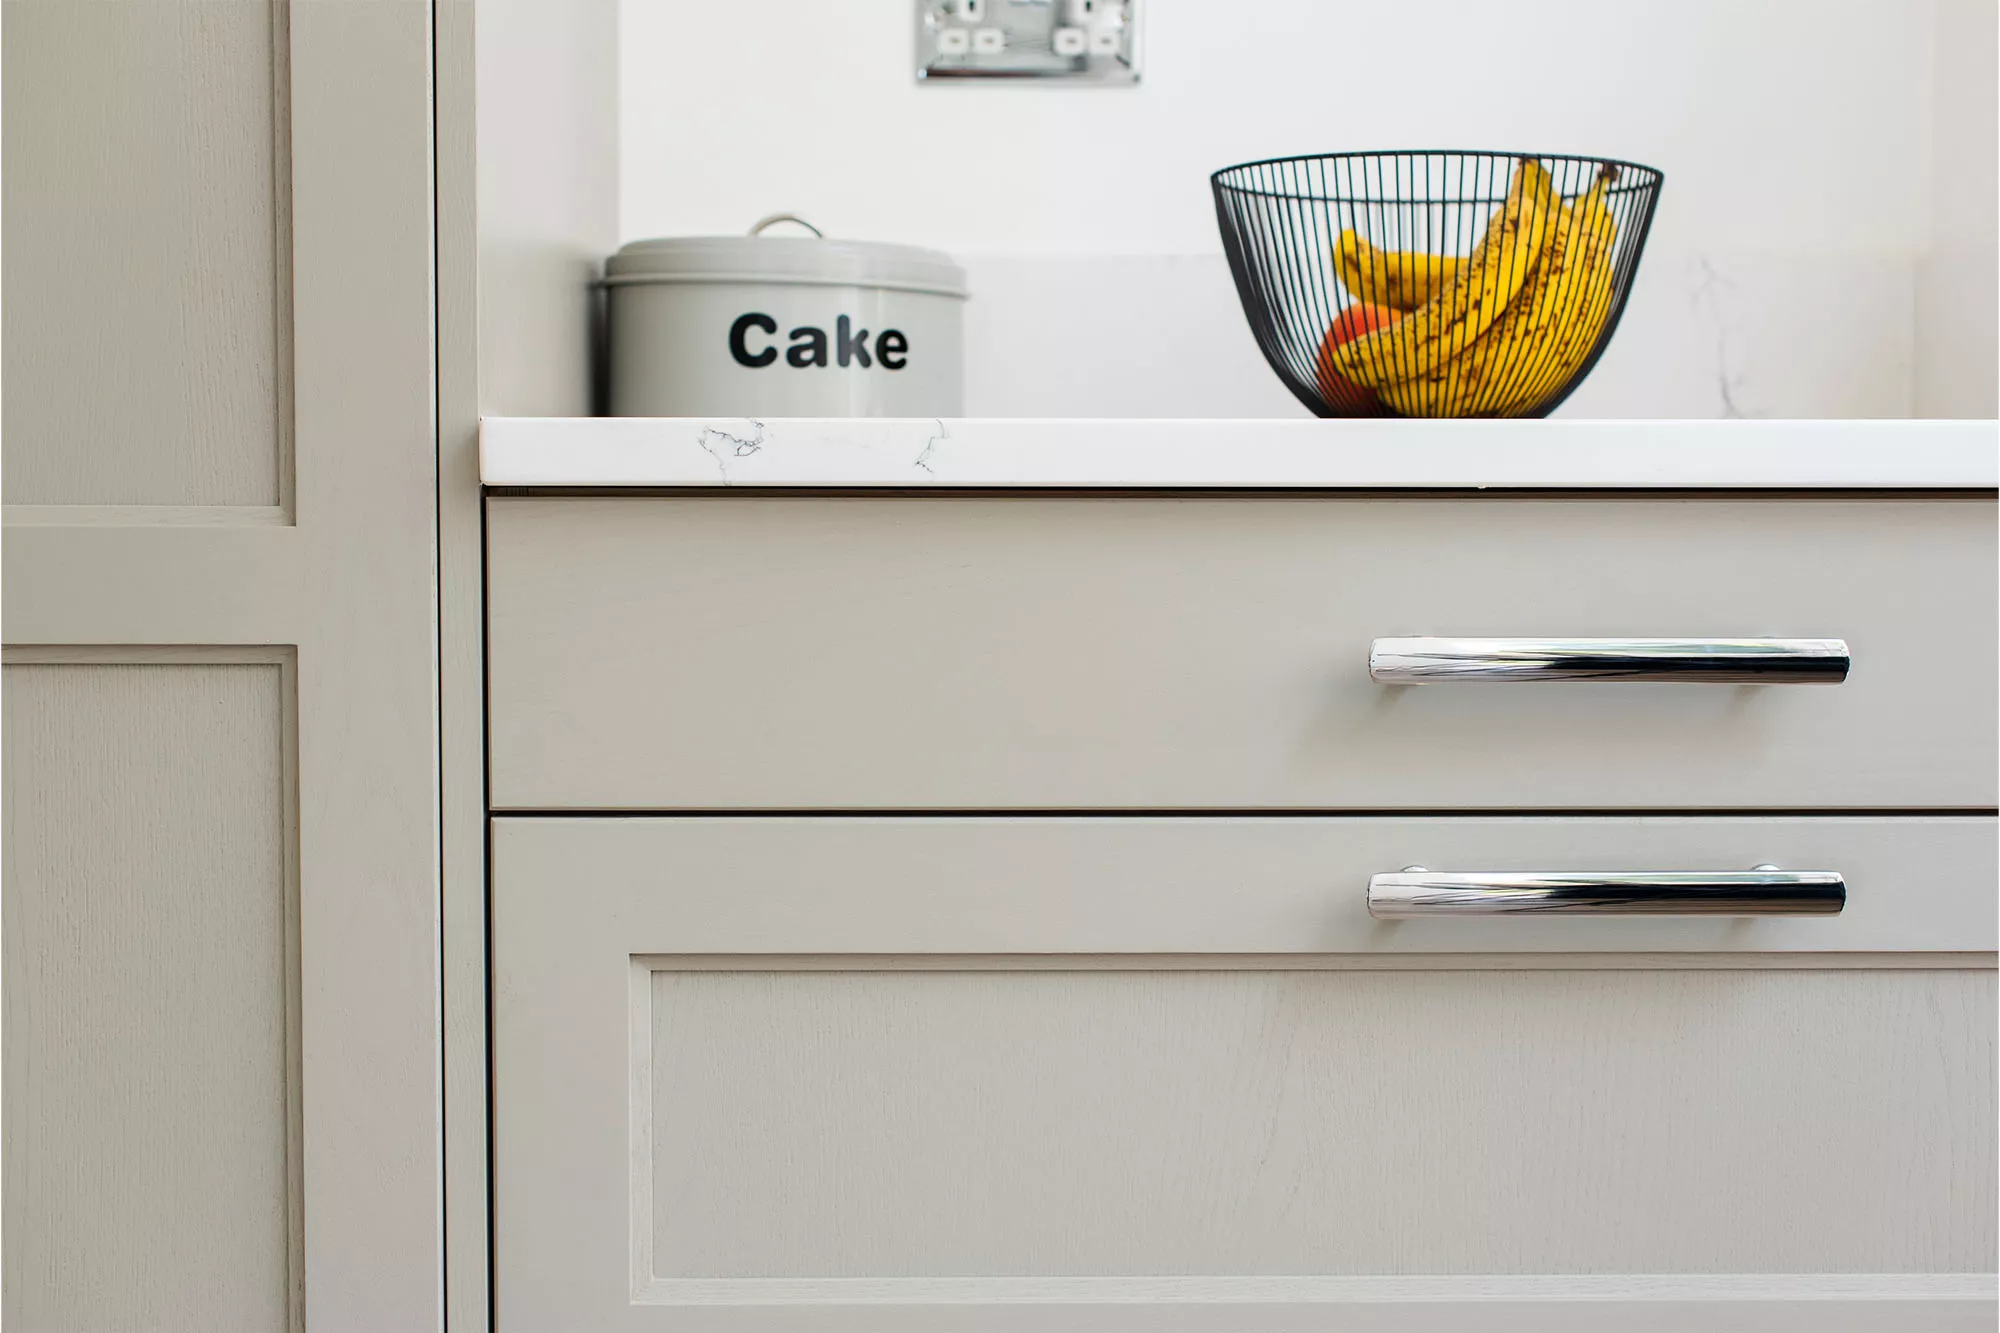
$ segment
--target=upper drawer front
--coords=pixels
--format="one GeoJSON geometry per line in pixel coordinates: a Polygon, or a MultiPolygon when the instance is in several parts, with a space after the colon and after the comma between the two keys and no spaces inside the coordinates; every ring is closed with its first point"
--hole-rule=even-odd
{"type": "Polygon", "coordinates": [[[1651,497],[758,497],[494,499],[488,506],[492,803],[502,809],[942,808],[1719,809],[1991,807],[1995,800],[1996,510],[1990,498],[1651,497]],[[1402,635],[1489,637],[1843,637],[1854,665],[1840,685],[1579,682],[1382,685],[1369,678],[1370,642],[1402,635]]]}

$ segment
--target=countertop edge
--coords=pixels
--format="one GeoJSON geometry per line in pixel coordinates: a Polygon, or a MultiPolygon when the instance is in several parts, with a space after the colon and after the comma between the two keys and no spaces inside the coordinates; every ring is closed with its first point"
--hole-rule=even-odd
{"type": "Polygon", "coordinates": [[[487,417],[480,426],[481,478],[487,487],[518,489],[1355,489],[1723,489],[1992,490],[2000,486],[2000,421],[1412,421],[1040,419],[764,419],[487,417]]]}

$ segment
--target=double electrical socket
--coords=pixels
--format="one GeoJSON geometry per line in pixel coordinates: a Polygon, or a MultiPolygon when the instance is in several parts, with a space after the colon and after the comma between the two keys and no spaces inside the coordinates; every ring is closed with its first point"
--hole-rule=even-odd
{"type": "Polygon", "coordinates": [[[921,80],[944,78],[1055,78],[1102,84],[1131,84],[1139,79],[1138,0],[917,0],[917,77],[921,80]]]}

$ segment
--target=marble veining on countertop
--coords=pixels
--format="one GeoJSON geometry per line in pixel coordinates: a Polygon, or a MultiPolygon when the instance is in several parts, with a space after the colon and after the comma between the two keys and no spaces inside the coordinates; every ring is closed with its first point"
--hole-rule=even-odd
{"type": "Polygon", "coordinates": [[[2000,484],[2000,423],[1985,421],[1615,421],[1206,420],[487,418],[481,428],[481,481],[496,488],[663,488],[1430,489],[1991,489],[2000,484]]]}

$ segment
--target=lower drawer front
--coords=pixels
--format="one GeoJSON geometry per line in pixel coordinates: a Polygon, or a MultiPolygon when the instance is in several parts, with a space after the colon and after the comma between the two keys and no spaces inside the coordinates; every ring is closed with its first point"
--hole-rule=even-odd
{"type": "Polygon", "coordinates": [[[1990,498],[1620,497],[758,498],[499,498],[488,503],[491,799],[501,809],[1984,809],[1995,804],[1995,508],[1990,498]],[[1854,667],[1840,685],[1586,682],[1393,685],[1370,680],[1371,643],[1407,635],[1510,638],[1757,637],[1845,639],[1854,667]]]}
{"type": "MultiPolygon", "coordinates": [[[[1990,1319],[1994,1213],[1995,978],[1989,954],[1847,953],[1888,936],[1820,939],[1821,954],[1733,953],[1729,937],[1682,938],[1674,921],[1521,922],[1510,953],[1385,956],[1270,893],[1282,875],[1317,879],[1328,920],[1353,893],[1342,840],[1366,843],[1378,821],[497,819],[494,830],[494,1136],[498,1329],[1258,1329],[1495,1327],[1494,1300],[1541,1329],[1632,1327],[1824,1328],[1834,1299],[1844,1328],[1976,1327],[1990,1319]],[[1590,954],[1532,955],[1542,932],[1568,924],[1629,926],[1629,940],[1584,940],[1590,954]],[[1250,834],[1279,848],[1255,861],[1250,834]]],[[[1851,893],[1912,906],[1991,896],[1991,825],[1930,820],[1902,831],[1860,819],[1820,823],[1817,849],[1860,868],[1876,843],[1891,852],[1851,893]]],[[[1526,861],[1496,821],[1408,820],[1413,836],[1526,861]]],[[[1683,851],[1730,821],[1605,821],[1629,848],[1683,851]]],[[[1583,821],[1544,821],[1540,854],[1601,846],[1583,821]]],[[[1743,821],[1807,851],[1810,821],[1743,821]]],[[[1990,914],[1936,944],[1991,948],[1990,914]]]]}

